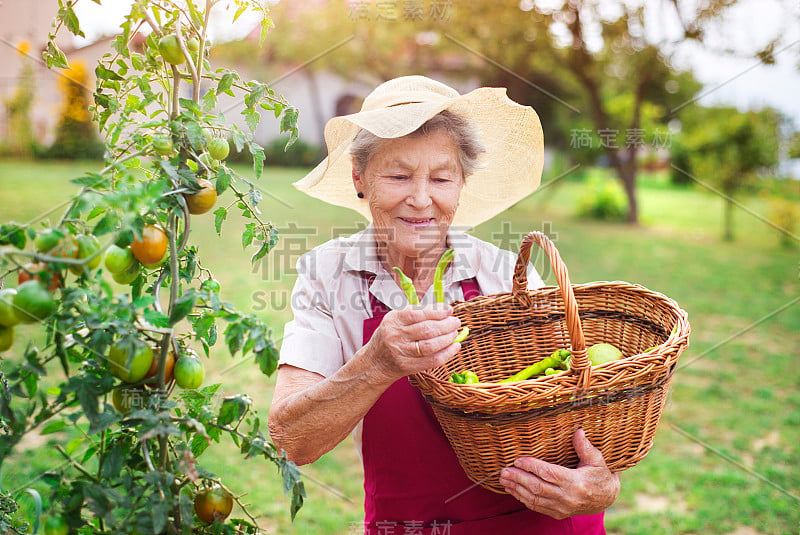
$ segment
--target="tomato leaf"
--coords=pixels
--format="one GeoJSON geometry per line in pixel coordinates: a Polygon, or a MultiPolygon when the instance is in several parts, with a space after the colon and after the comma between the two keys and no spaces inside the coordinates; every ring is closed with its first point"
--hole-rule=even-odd
{"type": "Polygon", "coordinates": [[[243,248],[245,248],[252,243],[255,235],[255,223],[251,222],[246,224],[245,230],[242,234],[242,244],[243,248]]]}
{"type": "Polygon", "coordinates": [[[165,328],[170,326],[170,320],[167,316],[162,313],[152,309],[147,308],[144,312],[144,318],[147,322],[156,327],[165,328]]]}
{"type": "Polygon", "coordinates": [[[24,249],[27,240],[25,232],[22,226],[15,222],[11,222],[0,225],[0,245],[10,244],[19,249],[24,249]]]}
{"type": "Polygon", "coordinates": [[[61,68],[69,68],[65,55],[51,39],[48,43],[46,52],[43,55],[48,68],[52,68],[54,66],[61,68]]]}
{"type": "Polygon", "coordinates": [[[227,209],[221,206],[213,212],[215,216],[215,228],[217,233],[221,235],[221,227],[223,222],[227,216],[227,209]]]}
{"type": "Polygon", "coordinates": [[[45,435],[57,432],[63,429],[67,426],[66,422],[62,420],[57,420],[50,423],[41,430],[40,435],[45,435]]]}
{"type": "Polygon", "coordinates": [[[215,184],[215,189],[218,195],[220,195],[227,190],[230,184],[232,178],[230,174],[225,167],[220,167],[217,173],[215,184]]]}
{"type": "Polygon", "coordinates": [[[75,35],[85,38],[85,34],[80,30],[79,21],[72,7],[72,4],[65,4],[58,10],[58,18],[63,21],[68,30],[75,35]]]}
{"type": "Polygon", "coordinates": [[[255,354],[255,361],[264,375],[271,376],[274,372],[276,370],[279,357],[279,353],[270,339],[268,340],[265,348],[255,354]]]}
{"type": "Polygon", "coordinates": [[[173,326],[179,321],[186,317],[192,310],[194,306],[196,298],[194,290],[188,290],[185,294],[181,296],[176,300],[170,313],[168,325],[173,326]]]}
{"type": "Polygon", "coordinates": [[[217,94],[226,93],[230,95],[230,96],[234,96],[234,94],[231,90],[232,85],[235,78],[233,74],[229,72],[223,75],[220,80],[217,87],[216,92],[217,94]]]}

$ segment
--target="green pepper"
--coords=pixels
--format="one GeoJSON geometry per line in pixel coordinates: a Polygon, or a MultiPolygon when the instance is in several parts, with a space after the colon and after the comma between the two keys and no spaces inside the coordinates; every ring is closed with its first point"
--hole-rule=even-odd
{"type": "Polygon", "coordinates": [[[454,383],[457,384],[464,384],[465,379],[462,373],[460,373],[454,372],[449,379],[449,381],[454,383]]]}
{"type": "Polygon", "coordinates": [[[466,370],[459,373],[457,372],[452,373],[448,381],[458,384],[475,384],[480,383],[480,379],[472,370],[466,370]]]}
{"type": "Polygon", "coordinates": [[[531,365],[508,378],[498,381],[501,383],[521,381],[526,380],[537,375],[543,374],[549,368],[560,368],[564,365],[565,359],[571,355],[571,351],[560,349],[555,351],[549,356],[531,365]]]}
{"type": "Polygon", "coordinates": [[[462,373],[464,381],[464,384],[473,384],[480,383],[480,380],[476,373],[470,370],[467,370],[462,373]]]}
{"type": "Polygon", "coordinates": [[[559,373],[564,370],[557,369],[550,367],[552,368],[547,368],[544,373],[546,377],[547,376],[552,375],[559,373]]]}
{"type": "Polygon", "coordinates": [[[454,339],[453,343],[461,342],[466,339],[466,338],[469,334],[469,328],[470,327],[466,326],[461,329],[456,338],[454,339]]]}
{"type": "Polygon", "coordinates": [[[454,249],[450,248],[443,253],[437,265],[435,272],[433,284],[434,288],[435,302],[440,303],[445,303],[443,288],[442,278],[447,267],[454,257],[454,249]]]}
{"type": "Polygon", "coordinates": [[[406,295],[408,300],[411,305],[419,305],[419,300],[412,280],[406,275],[403,272],[399,267],[393,267],[394,270],[397,271],[400,277],[400,284],[406,295]]]}

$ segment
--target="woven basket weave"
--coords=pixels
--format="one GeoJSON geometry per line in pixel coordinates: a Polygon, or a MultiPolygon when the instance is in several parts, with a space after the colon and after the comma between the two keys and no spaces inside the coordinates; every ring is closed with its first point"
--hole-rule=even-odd
{"type": "Polygon", "coordinates": [[[532,456],[567,467],[577,467],[578,459],[571,442],[575,430],[582,427],[591,443],[599,448],[612,472],[635,466],[650,450],[678,357],[688,346],[690,330],[687,315],[672,299],[638,285],[621,282],[600,282],[572,285],[556,247],[542,232],[532,232],[523,239],[515,268],[512,292],[453,302],[454,314],[471,330],[459,353],[444,365],[409,377],[430,403],[465,472],[472,481],[494,492],[505,493],[498,481],[500,470],[522,456],[532,456]],[[570,371],[514,383],[496,383],[563,347],[572,350],[570,371]],[[526,272],[532,243],[539,245],[549,258],[559,286],[528,290],[526,272]],[[592,367],[588,361],[586,347],[601,342],[611,343],[622,351],[624,358],[600,367],[592,367]],[[458,385],[447,381],[452,373],[469,369],[477,373],[482,382],[474,385],[458,385]]]}

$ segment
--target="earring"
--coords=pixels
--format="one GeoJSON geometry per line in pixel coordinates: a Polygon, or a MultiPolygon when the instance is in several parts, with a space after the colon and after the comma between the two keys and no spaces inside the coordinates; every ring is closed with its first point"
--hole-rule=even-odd
{"type": "Polygon", "coordinates": [[[364,196],[363,192],[358,192],[357,195],[358,198],[363,199],[364,197],[364,196]]]}

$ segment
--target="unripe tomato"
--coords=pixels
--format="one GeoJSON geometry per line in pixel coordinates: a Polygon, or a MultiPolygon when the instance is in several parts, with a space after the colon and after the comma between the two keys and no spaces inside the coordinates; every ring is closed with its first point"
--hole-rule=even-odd
{"type": "Polygon", "coordinates": [[[198,358],[191,356],[182,356],[175,362],[174,373],[175,380],[178,386],[184,389],[196,389],[202,384],[204,377],[204,369],[202,363],[198,358]]]}
{"type": "Polygon", "coordinates": [[[145,406],[147,393],[142,389],[135,386],[127,386],[116,388],[112,393],[112,403],[116,410],[123,415],[128,413],[132,410],[139,410],[145,406]]]}
{"type": "MultiPolygon", "coordinates": [[[[100,250],[101,245],[98,239],[93,235],[87,235],[81,234],[76,237],[76,241],[78,246],[78,251],[77,258],[81,259],[90,257],[100,250]]],[[[94,269],[100,264],[102,254],[97,254],[84,265],[76,264],[71,264],[69,267],[70,271],[77,275],[82,274],[85,268],[94,269]]]]}
{"type": "Polygon", "coordinates": [[[219,282],[214,279],[207,279],[201,284],[201,288],[207,291],[214,293],[219,293],[221,288],[219,282]]]}
{"type": "Polygon", "coordinates": [[[195,498],[194,505],[195,511],[200,520],[207,524],[224,521],[231,513],[233,506],[233,498],[221,487],[216,486],[209,489],[203,489],[199,491],[195,498]]]}
{"type": "Polygon", "coordinates": [[[113,375],[119,378],[125,382],[131,383],[139,381],[144,378],[152,363],[154,357],[151,347],[143,342],[136,343],[133,349],[130,364],[128,362],[130,354],[128,350],[128,346],[124,346],[119,342],[112,345],[109,349],[107,357],[109,368],[113,375]]]}
{"type": "Polygon", "coordinates": [[[215,170],[219,168],[219,161],[212,158],[210,154],[205,152],[200,155],[199,159],[200,163],[204,165],[207,168],[211,170],[215,170]]]}
{"type": "Polygon", "coordinates": [[[13,303],[13,299],[17,292],[17,290],[13,288],[6,288],[0,291],[0,326],[8,327],[12,327],[20,323],[20,319],[15,310],[13,303]]]}
{"type": "Polygon", "coordinates": [[[198,182],[202,189],[195,193],[185,196],[188,208],[190,214],[197,215],[208,212],[215,205],[217,198],[217,193],[214,185],[209,179],[199,179],[198,182]]]}
{"type": "Polygon", "coordinates": [[[14,337],[14,327],[0,326],[0,352],[3,352],[9,349],[13,345],[14,337]]]}
{"type": "Polygon", "coordinates": [[[180,65],[186,60],[180,48],[177,36],[170,34],[171,35],[166,35],[161,38],[158,43],[158,48],[165,61],[174,65],[180,65]]]}
{"type": "Polygon", "coordinates": [[[36,236],[34,243],[35,248],[37,252],[47,253],[64,243],[65,235],[60,229],[45,229],[39,232],[36,236]]]}
{"type": "Polygon", "coordinates": [[[166,234],[160,226],[149,224],[144,226],[141,239],[136,239],[131,245],[131,249],[135,258],[140,262],[144,264],[153,264],[159,262],[164,256],[167,250],[168,243],[166,234]]]}
{"type": "Polygon", "coordinates": [[[57,304],[46,287],[39,280],[29,280],[20,285],[17,289],[17,293],[13,298],[13,304],[17,315],[22,322],[27,323],[31,323],[44,320],[53,314],[57,308],[57,304]]]}
{"type": "Polygon", "coordinates": [[[129,268],[125,270],[120,272],[112,273],[113,280],[119,284],[126,285],[130,284],[138,277],[142,270],[142,264],[134,259],[134,261],[129,268]]]}
{"type": "Polygon", "coordinates": [[[107,250],[105,256],[105,267],[112,273],[117,273],[125,271],[133,265],[136,260],[133,255],[133,253],[129,247],[122,248],[116,245],[111,245],[107,250]]]}
{"type": "Polygon", "coordinates": [[[193,37],[187,41],[186,46],[187,44],[187,49],[194,55],[198,53],[199,51],[200,46],[200,42],[197,38],[193,37]]]}
{"type": "Polygon", "coordinates": [[[224,160],[228,156],[230,149],[229,144],[227,140],[222,138],[214,138],[209,142],[208,146],[208,150],[211,157],[217,160],[224,160]]]}
{"type": "Polygon", "coordinates": [[[172,154],[174,148],[172,140],[170,136],[164,135],[158,135],[153,137],[152,145],[156,153],[163,156],[167,156],[172,154]]]}

